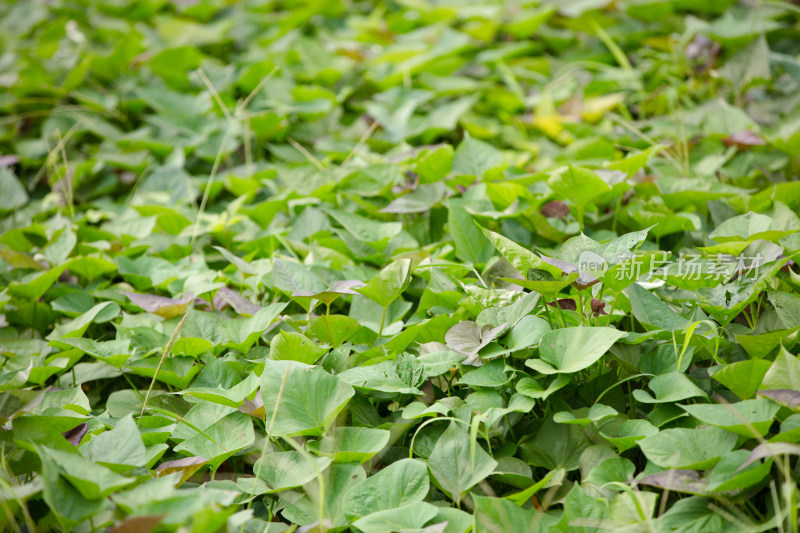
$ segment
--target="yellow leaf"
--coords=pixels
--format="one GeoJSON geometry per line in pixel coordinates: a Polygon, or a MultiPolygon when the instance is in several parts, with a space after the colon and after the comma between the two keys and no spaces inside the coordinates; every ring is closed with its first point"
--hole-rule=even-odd
{"type": "Polygon", "coordinates": [[[583,103],[583,108],[581,112],[581,117],[588,122],[595,122],[599,120],[609,111],[613,109],[618,105],[623,102],[626,96],[624,93],[615,93],[598,97],[593,97],[585,99],[583,103]]]}
{"type": "Polygon", "coordinates": [[[675,44],[675,40],[668,36],[652,36],[644,39],[643,42],[644,44],[656,49],[668,52],[671,52],[673,49],[675,44]]]}

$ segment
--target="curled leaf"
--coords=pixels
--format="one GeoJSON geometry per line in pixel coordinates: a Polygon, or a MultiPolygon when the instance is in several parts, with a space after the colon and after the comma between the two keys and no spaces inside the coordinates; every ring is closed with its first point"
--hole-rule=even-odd
{"type": "Polygon", "coordinates": [[[327,289],[322,291],[306,290],[295,291],[291,297],[297,297],[312,298],[318,300],[324,304],[329,305],[341,295],[356,295],[360,294],[353,289],[362,289],[366,284],[359,280],[338,280],[331,283],[327,289]]]}
{"type": "Polygon", "coordinates": [[[554,200],[546,203],[541,207],[540,213],[544,216],[550,218],[563,218],[569,215],[569,207],[565,202],[554,200]]]}
{"type": "Polygon", "coordinates": [[[591,303],[591,308],[593,316],[605,315],[609,314],[604,310],[605,306],[605,303],[596,298],[592,298],[591,303]]]}
{"type": "Polygon", "coordinates": [[[82,439],[88,431],[88,424],[85,422],[61,434],[66,438],[66,440],[74,446],[77,447],[80,443],[82,439]]]}
{"type": "Polygon", "coordinates": [[[748,148],[754,146],[759,146],[767,144],[759,135],[749,130],[742,130],[722,139],[723,143],[727,146],[734,146],[740,149],[748,148]]]}
{"type": "Polygon", "coordinates": [[[600,280],[590,273],[581,269],[579,265],[575,265],[571,263],[554,258],[551,258],[540,254],[542,261],[560,270],[566,274],[571,274],[578,273],[578,278],[573,282],[573,286],[580,290],[587,288],[599,282],[600,280]]]}
{"type": "Polygon", "coordinates": [[[697,59],[717,56],[721,49],[720,44],[701,33],[694,37],[690,43],[686,46],[685,53],[688,59],[697,59]]]}
{"type": "Polygon", "coordinates": [[[239,411],[245,414],[265,420],[265,409],[262,396],[258,392],[252,400],[245,399],[242,404],[238,407],[239,411]]]}
{"type": "Polygon", "coordinates": [[[181,478],[177,485],[181,485],[209,461],[201,456],[191,456],[179,460],[167,461],[159,465],[155,470],[156,477],[160,477],[177,472],[181,472],[181,478]]]}
{"type": "Polygon", "coordinates": [[[482,362],[478,354],[479,351],[497,337],[498,334],[506,328],[506,322],[496,327],[487,324],[481,328],[478,324],[472,321],[463,321],[450,328],[445,335],[445,339],[447,346],[467,357],[461,364],[468,365],[481,366],[482,362]]]}
{"type": "Polygon", "coordinates": [[[559,299],[554,302],[547,302],[547,305],[554,307],[558,306],[562,309],[576,311],[577,309],[577,305],[574,299],[570,298],[562,298],[564,299],[559,299]]]}

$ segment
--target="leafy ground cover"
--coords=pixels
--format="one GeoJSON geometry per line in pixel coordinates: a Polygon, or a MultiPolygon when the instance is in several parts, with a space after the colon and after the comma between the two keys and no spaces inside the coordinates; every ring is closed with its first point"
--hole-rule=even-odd
{"type": "Polygon", "coordinates": [[[358,531],[362,532],[797,531],[800,439],[800,278],[792,258],[800,248],[800,61],[799,8],[779,1],[677,0],[310,2],[115,0],[0,2],[0,467],[0,524],[10,531],[358,531]]]}

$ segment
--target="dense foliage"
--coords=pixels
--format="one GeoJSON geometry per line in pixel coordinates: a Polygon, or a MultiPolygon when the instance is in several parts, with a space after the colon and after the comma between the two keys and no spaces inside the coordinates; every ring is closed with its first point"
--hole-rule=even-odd
{"type": "Polygon", "coordinates": [[[800,433],[800,276],[792,258],[800,248],[800,8],[782,1],[734,0],[401,0],[389,2],[213,0],[7,0],[0,2],[0,526],[13,531],[339,531],[381,532],[798,531],[800,433]]]}

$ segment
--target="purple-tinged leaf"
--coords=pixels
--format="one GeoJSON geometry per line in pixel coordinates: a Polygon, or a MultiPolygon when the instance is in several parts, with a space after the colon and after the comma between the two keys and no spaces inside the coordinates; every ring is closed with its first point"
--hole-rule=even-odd
{"type": "Polygon", "coordinates": [[[140,516],[130,517],[122,521],[111,530],[111,533],[149,533],[153,531],[161,521],[164,515],[149,515],[145,516],[140,516]]]}
{"type": "Polygon", "coordinates": [[[747,459],[737,470],[738,472],[758,460],[770,457],[774,457],[780,455],[800,455],[800,445],[787,442],[765,442],[755,447],[750,454],[747,459]]]}
{"type": "Polygon", "coordinates": [[[676,469],[659,472],[642,477],[636,481],[637,484],[650,486],[671,491],[703,495],[707,489],[707,482],[703,480],[697,471],[685,469],[676,469]]]}
{"type": "Polygon", "coordinates": [[[6,167],[11,166],[19,162],[19,156],[15,155],[7,155],[3,156],[0,156],[0,167],[6,167]]]}
{"type": "Polygon", "coordinates": [[[800,391],[789,389],[777,389],[773,390],[763,390],[757,391],[757,395],[767,398],[788,408],[796,411],[800,410],[800,391]]]}
{"type": "Polygon", "coordinates": [[[239,315],[252,316],[262,308],[253,303],[239,293],[227,287],[222,287],[215,294],[213,302],[216,309],[224,309],[225,306],[230,305],[239,315]]]}
{"type": "Polygon", "coordinates": [[[156,314],[165,318],[173,318],[181,315],[186,312],[187,304],[195,297],[189,293],[180,300],[155,295],[125,292],[121,292],[131,300],[131,302],[148,312],[156,314]]]}
{"type": "Polygon", "coordinates": [[[300,527],[296,531],[296,533],[311,533],[324,532],[333,529],[333,523],[327,518],[322,520],[318,520],[308,525],[300,527]]]}
{"type": "Polygon", "coordinates": [[[567,274],[572,273],[578,273],[578,267],[571,263],[554,258],[553,258],[540,254],[541,260],[548,264],[557,268],[562,272],[567,274]]]}
{"type": "Polygon", "coordinates": [[[252,401],[247,399],[238,407],[239,411],[245,414],[265,420],[265,409],[262,397],[260,393],[257,393],[252,401]]]}

